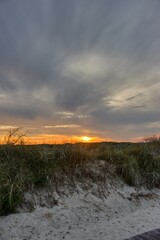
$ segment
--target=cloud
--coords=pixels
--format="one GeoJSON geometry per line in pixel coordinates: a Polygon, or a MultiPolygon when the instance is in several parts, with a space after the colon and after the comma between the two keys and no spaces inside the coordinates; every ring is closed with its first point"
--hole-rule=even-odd
{"type": "Polygon", "coordinates": [[[56,125],[54,126],[45,126],[43,127],[47,129],[50,128],[48,129],[53,128],[71,128],[71,129],[75,128],[79,128],[81,126],[77,125],[56,125]]]}
{"type": "Polygon", "coordinates": [[[67,61],[64,66],[64,75],[71,76],[69,77],[79,78],[82,82],[84,78],[85,81],[92,81],[95,79],[105,77],[108,71],[109,67],[110,64],[108,59],[102,56],[98,56],[98,54],[89,53],[81,56],[81,55],[69,60],[67,58],[67,61]]]}
{"type": "Polygon", "coordinates": [[[104,136],[117,139],[124,138],[123,133],[128,131],[128,137],[136,137],[148,132],[148,123],[158,122],[160,116],[159,105],[160,73],[159,69],[160,57],[159,51],[160,45],[160,18],[159,14],[160,6],[159,1],[141,0],[130,1],[126,0],[100,0],[84,1],[70,0],[63,2],[56,0],[34,0],[16,1],[0,1],[0,112],[2,125],[12,125],[11,120],[15,123],[32,124],[39,127],[37,131],[41,132],[40,126],[61,126],[51,130],[64,132],[68,134],[79,133],[87,129],[98,136],[104,136]],[[80,129],[72,127],[81,125],[80,129]],[[62,126],[73,126],[66,129],[62,126]],[[136,130],[137,124],[141,127],[136,130]]]}
{"type": "Polygon", "coordinates": [[[6,92],[15,91],[16,90],[16,86],[4,75],[0,73],[0,92],[6,92]]]}
{"type": "Polygon", "coordinates": [[[138,94],[137,94],[133,96],[127,98],[126,101],[130,101],[135,99],[136,98],[144,96],[142,95],[144,94],[140,93],[138,94]]]}

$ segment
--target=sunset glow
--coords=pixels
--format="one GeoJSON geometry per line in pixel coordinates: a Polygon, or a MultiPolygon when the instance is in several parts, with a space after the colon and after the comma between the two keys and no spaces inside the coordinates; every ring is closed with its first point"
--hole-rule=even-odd
{"type": "Polygon", "coordinates": [[[159,1],[136,0],[132,1],[124,0],[109,0],[78,1],[72,0],[68,1],[50,0],[31,0],[21,1],[15,0],[13,1],[0,1],[0,134],[1,139],[4,130],[16,127],[23,127],[31,132],[28,141],[35,143],[95,142],[111,140],[112,141],[133,141],[147,135],[159,134],[160,128],[160,110],[159,106],[160,98],[160,30],[160,6],[159,1]]]}
{"type": "MultiPolygon", "coordinates": [[[[38,128],[34,128],[30,126],[28,126],[22,127],[21,125],[20,131],[26,133],[23,139],[25,144],[57,144],[74,143],[78,143],[82,142],[87,143],[96,142],[107,141],[111,141],[112,139],[107,138],[103,138],[93,135],[95,136],[90,137],[86,135],[60,134],[62,131],[62,133],[66,131],[68,132],[66,133],[73,132],[75,128],[79,128],[79,126],[65,125],[58,125],[60,126],[54,125],[56,126],[42,126],[38,128]],[[41,129],[42,133],[39,133],[39,129],[41,129]],[[57,131],[58,128],[58,133],[57,131]]],[[[19,127],[17,126],[10,126],[0,125],[0,144],[4,144],[6,136],[8,135],[9,131],[13,131],[19,127]]],[[[90,134],[89,130],[85,130],[81,129],[81,131],[90,134]]]]}
{"type": "Polygon", "coordinates": [[[82,141],[85,142],[89,142],[93,139],[92,138],[85,136],[81,137],[82,141]]]}
{"type": "Polygon", "coordinates": [[[74,143],[78,143],[82,142],[87,143],[100,142],[105,141],[107,142],[112,140],[108,138],[93,137],[83,136],[73,136],[75,135],[68,137],[70,136],[62,135],[56,135],[46,134],[48,135],[40,134],[36,135],[32,135],[28,138],[26,138],[26,143],[31,144],[57,144],[74,143]]]}

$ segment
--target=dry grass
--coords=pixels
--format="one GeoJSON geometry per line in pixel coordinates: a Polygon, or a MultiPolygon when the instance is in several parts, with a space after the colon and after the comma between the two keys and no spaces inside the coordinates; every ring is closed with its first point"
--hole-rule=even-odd
{"type": "Polygon", "coordinates": [[[104,187],[106,183],[107,179],[116,177],[117,176],[123,179],[127,184],[137,186],[156,187],[160,187],[160,150],[159,139],[154,139],[152,138],[144,143],[139,144],[111,143],[83,144],[75,144],[53,145],[31,146],[8,144],[0,146],[0,214],[6,214],[17,211],[16,210],[17,205],[23,201],[23,193],[32,188],[50,186],[54,187],[58,191],[59,186],[63,186],[66,182],[74,187],[74,183],[77,181],[81,182],[82,184],[87,181],[92,182],[104,187]]]}

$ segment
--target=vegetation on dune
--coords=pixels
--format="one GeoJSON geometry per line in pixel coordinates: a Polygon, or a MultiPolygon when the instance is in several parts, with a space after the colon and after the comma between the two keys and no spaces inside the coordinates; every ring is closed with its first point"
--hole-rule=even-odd
{"type": "Polygon", "coordinates": [[[87,179],[101,185],[105,186],[108,177],[111,172],[112,177],[121,177],[127,184],[135,186],[145,186],[151,188],[156,187],[160,187],[160,138],[156,136],[146,138],[144,143],[96,143],[53,145],[40,145],[30,146],[24,144],[24,138],[26,134],[18,129],[11,129],[5,139],[5,144],[0,146],[0,214],[3,215],[10,213],[15,212],[17,205],[23,201],[23,193],[34,187],[51,186],[57,189],[67,181],[68,183],[73,185],[75,180],[77,180],[83,183],[87,179]]]}

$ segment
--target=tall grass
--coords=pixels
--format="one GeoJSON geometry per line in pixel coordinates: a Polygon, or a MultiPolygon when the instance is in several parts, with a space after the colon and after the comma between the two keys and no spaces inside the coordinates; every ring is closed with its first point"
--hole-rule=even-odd
{"type": "Polygon", "coordinates": [[[5,145],[0,147],[0,210],[1,214],[6,214],[10,212],[14,212],[17,204],[21,202],[23,195],[24,191],[26,191],[33,186],[44,186],[49,183],[53,182],[53,184],[57,181],[66,179],[70,182],[76,174],[77,170],[83,167],[90,161],[94,158],[92,150],[88,151],[80,146],[72,145],[53,146],[49,148],[45,146],[36,146],[14,145],[5,145]]]}
{"type": "Polygon", "coordinates": [[[101,185],[105,185],[105,182],[108,177],[109,169],[113,169],[113,176],[118,176],[125,182],[130,185],[137,186],[156,187],[160,187],[160,154],[159,142],[154,142],[152,138],[144,143],[134,144],[112,144],[108,143],[90,144],[77,144],[51,145],[27,146],[23,144],[6,144],[0,146],[0,214],[3,215],[10,213],[15,212],[17,207],[23,200],[23,193],[32,188],[50,186],[58,188],[59,185],[63,186],[66,181],[70,184],[73,184],[76,179],[82,183],[87,179],[101,185]]]}

